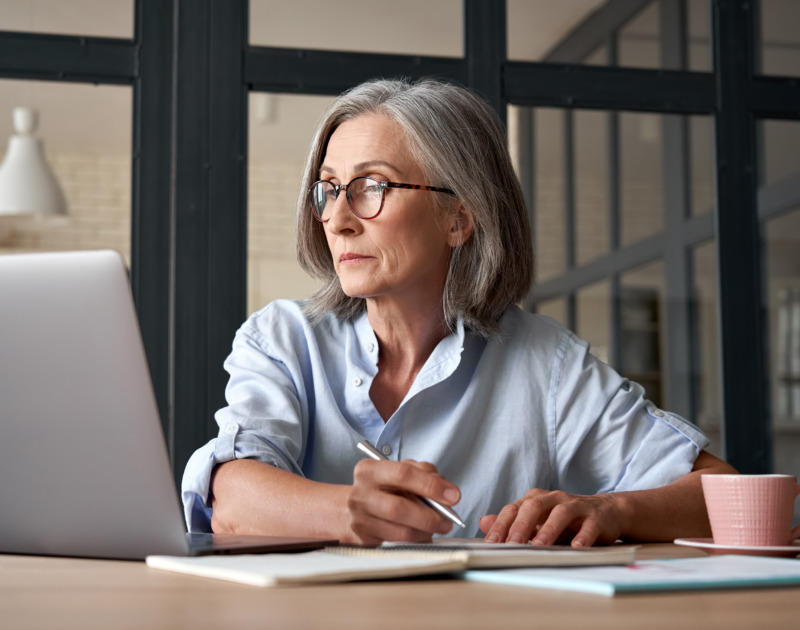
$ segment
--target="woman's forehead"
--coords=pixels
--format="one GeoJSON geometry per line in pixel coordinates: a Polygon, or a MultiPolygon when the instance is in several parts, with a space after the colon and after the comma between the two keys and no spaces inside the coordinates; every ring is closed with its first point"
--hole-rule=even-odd
{"type": "Polygon", "coordinates": [[[415,165],[408,144],[406,135],[399,124],[384,114],[363,114],[342,123],[334,130],[328,141],[325,154],[322,161],[321,170],[336,172],[343,170],[356,170],[380,165],[393,167],[399,172],[404,172],[415,165]]]}

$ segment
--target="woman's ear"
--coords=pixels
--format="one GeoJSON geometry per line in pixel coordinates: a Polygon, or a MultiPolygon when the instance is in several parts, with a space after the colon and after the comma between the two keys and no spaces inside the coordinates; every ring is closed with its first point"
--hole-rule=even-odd
{"type": "Polygon", "coordinates": [[[474,229],[474,224],[472,214],[466,210],[461,202],[459,202],[450,217],[450,223],[447,236],[448,245],[452,248],[462,245],[468,241],[472,234],[474,229]]]}

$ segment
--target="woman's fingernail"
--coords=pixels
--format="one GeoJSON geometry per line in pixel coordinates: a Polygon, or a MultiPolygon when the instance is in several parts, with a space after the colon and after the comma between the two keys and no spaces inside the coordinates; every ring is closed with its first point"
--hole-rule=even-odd
{"type": "Polygon", "coordinates": [[[453,488],[447,488],[444,492],[444,496],[447,501],[454,504],[458,502],[460,495],[459,491],[453,488]]]}
{"type": "Polygon", "coordinates": [[[517,544],[520,544],[524,542],[523,538],[520,534],[516,533],[510,537],[509,542],[517,544]]]}
{"type": "Polygon", "coordinates": [[[499,538],[498,534],[494,532],[492,532],[485,537],[484,541],[487,543],[494,543],[498,542],[499,538]]]}

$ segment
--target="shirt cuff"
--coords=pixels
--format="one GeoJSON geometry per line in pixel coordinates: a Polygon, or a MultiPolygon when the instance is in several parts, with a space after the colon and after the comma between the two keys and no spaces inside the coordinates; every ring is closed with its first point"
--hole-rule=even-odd
{"type": "Polygon", "coordinates": [[[208,503],[208,499],[210,487],[210,476],[217,462],[214,456],[214,439],[193,453],[187,464],[182,479],[182,501],[186,523],[190,532],[211,532],[211,520],[212,510],[208,503]]]}
{"type": "Polygon", "coordinates": [[[612,491],[617,492],[661,487],[670,483],[691,472],[698,455],[709,443],[708,439],[693,425],[679,416],[648,405],[647,412],[652,423],[650,430],[634,456],[628,464],[620,480],[612,491]]]}

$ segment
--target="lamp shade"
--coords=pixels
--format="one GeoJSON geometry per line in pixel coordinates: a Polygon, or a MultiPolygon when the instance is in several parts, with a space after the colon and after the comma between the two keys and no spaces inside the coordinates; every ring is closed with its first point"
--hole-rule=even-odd
{"type": "Polygon", "coordinates": [[[66,214],[66,201],[58,181],[46,161],[42,142],[34,136],[38,121],[37,111],[27,107],[16,107],[13,112],[15,134],[10,137],[6,154],[0,168],[0,214],[66,214]]]}

